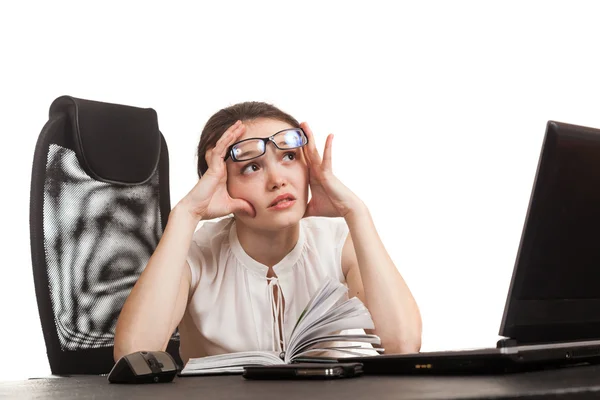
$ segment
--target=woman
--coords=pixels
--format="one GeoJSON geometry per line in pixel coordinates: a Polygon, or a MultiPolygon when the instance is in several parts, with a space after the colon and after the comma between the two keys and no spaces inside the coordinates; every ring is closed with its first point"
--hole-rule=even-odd
{"type": "Polygon", "coordinates": [[[198,184],[172,209],[162,238],[122,309],[116,328],[114,359],[139,350],[164,350],[174,330],[179,327],[181,339],[181,356],[184,363],[190,358],[238,351],[283,349],[295,322],[310,297],[327,276],[337,279],[349,286],[349,297],[357,296],[369,309],[378,335],[386,353],[418,352],[421,341],[421,321],[418,307],[407,286],[381,242],[367,207],[357,196],[336,178],[332,171],[332,135],[328,135],[322,159],[319,153],[310,127],[271,105],[259,102],[245,102],[223,109],[210,118],[203,130],[198,148],[198,184]],[[199,221],[217,219],[206,222],[195,232],[199,221]]]}

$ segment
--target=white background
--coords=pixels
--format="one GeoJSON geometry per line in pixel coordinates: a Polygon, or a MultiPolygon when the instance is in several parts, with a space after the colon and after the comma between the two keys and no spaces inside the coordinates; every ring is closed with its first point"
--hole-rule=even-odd
{"type": "Polygon", "coordinates": [[[368,204],[384,243],[420,305],[424,323],[423,350],[487,346],[495,344],[545,128],[549,119],[600,128],[600,26],[593,2],[458,1],[370,2],[209,2],[201,6],[171,1],[168,6],[144,2],[3,2],[0,8],[0,102],[2,210],[0,289],[0,380],[22,379],[50,374],[33,287],[28,225],[31,164],[37,137],[48,117],[48,108],[53,99],[64,94],[88,99],[155,108],[170,151],[172,205],[195,184],[195,150],[200,131],[209,116],[221,108],[240,101],[257,100],[271,102],[312,125],[321,150],[327,133],[334,133],[334,168],[339,177],[368,204]]]}

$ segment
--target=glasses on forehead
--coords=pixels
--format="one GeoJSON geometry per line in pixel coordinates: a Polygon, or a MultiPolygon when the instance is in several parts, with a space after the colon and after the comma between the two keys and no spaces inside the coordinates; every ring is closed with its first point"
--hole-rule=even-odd
{"type": "Polygon", "coordinates": [[[270,140],[276,147],[281,150],[293,149],[303,147],[308,143],[308,139],[304,131],[300,128],[290,128],[278,132],[266,138],[250,138],[235,143],[231,145],[224,159],[226,161],[230,155],[233,161],[239,162],[253,159],[261,156],[265,153],[267,144],[270,140]]]}

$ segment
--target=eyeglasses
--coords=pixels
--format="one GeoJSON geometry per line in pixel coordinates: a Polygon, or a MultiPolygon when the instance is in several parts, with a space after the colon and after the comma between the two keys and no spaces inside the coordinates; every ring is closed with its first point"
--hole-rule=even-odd
{"type": "Polygon", "coordinates": [[[231,156],[233,161],[237,162],[246,161],[262,156],[266,151],[266,146],[269,141],[273,143],[275,147],[281,150],[293,149],[303,147],[308,143],[308,139],[304,131],[300,128],[290,128],[277,132],[271,136],[266,138],[250,138],[237,142],[230,146],[224,160],[231,156]]]}

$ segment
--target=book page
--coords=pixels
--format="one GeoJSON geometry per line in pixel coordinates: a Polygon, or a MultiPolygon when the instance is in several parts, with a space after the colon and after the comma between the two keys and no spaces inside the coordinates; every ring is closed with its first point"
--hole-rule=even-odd
{"type": "MultiPolygon", "coordinates": [[[[292,358],[292,363],[297,359],[299,359],[311,356],[311,353],[315,353],[330,352],[327,354],[331,354],[331,352],[337,353],[341,353],[345,356],[351,357],[364,356],[370,356],[378,354],[383,352],[383,349],[375,348],[367,348],[357,345],[351,346],[336,346],[322,347],[310,349],[305,350],[300,352],[292,358]]],[[[335,358],[342,358],[340,355],[335,358]]]]}
{"type": "MultiPolygon", "coordinates": [[[[314,295],[301,315],[292,332],[288,346],[285,352],[285,363],[292,362],[294,357],[307,352],[309,348],[318,344],[331,341],[344,341],[361,342],[371,344],[380,344],[380,339],[375,335],[360,334],[354,335],[340,335],[336,333],[348,329],[374,329],[374,324],[368,310],[357,297],[341,301],[348,290],[344,284],[329,278],[314,295]]],[[[344,346],[331,346],[331,348],[340,348],[344,346]]],[[[323,351],[322,347],[314,351],[323,351]]]]}
{"type": "Polygon", "coordinates": [[[363,347],[359,343],[373,344],[377,345],[381,344],[380,338],[376,335],[362,334],[338,334],[336,335],[327,335],[303,342],[303,344],[295,349],[289,356],[292,361],[299,356],[304,355],[307,350],[313,351],[319,351],[325,349],[334,349],[352,347],[360,348],[369,350],[372,352],[375,350],[379,352],[383,352],[383,348],[363,347]],[[309,349],[312,347],[320,343],[333,342],[347,342],[357,343],[354,345],[349,345],[341,344],[337,346],[319,347],[315,349],[309,349]]]}
{"type": "Polygon", "coordinates": [[[309,301],[299,318],[291,333],[290,337],[293,338],[297,330],[301,330],[303,326],[310,325],[312,318],[308,315],[316,315],[321,316],[323,312],[320,310],[329,308],[328,303],[324,301],[328,299],[334,302],[339,301],[347,290],[344,286],[340,284],[336,285],[332,279],[329,279],[321,286],[309,301]]]}
{"type": "Polygon", "coordinates": [[[297,344],[297,338],[307,329],[311,326],[320,318],[334,305],[342,299],[347,290],[344,285],[330,278],[315,293],[308,303],[298,320],[290,336],[290,341],[288,345],[288,349],[297,344]]]}
{"type": "Polygon", "coordinates": [[[272,365],[285,364],[278,352],[258,351],[247,351],[209,356],[198,358],[193,358],[188,361],[180,374],[183,375],[198,375],[228,373],[242,373],[244,366],[257,365],[272,365]]]}

